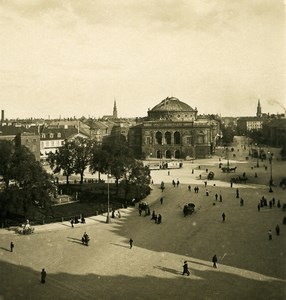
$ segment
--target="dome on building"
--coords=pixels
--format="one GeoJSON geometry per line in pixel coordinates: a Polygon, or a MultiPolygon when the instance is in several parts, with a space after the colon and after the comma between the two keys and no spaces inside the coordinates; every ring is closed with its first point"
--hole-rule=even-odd
{"type": "Polygon", "coordinates": [[[187,104],[174,97],[167,97],[167,98],[163,100],[158,104],[150,110],[148,112],[148,117],[150,121],[161,120],[169,120],[176,121],[178,120],[193,121],[196,119],[197,113],[197,109],[194,109],[187,104]]]}
{"type": "Polygon", "coordinates": [[[161,101],[161,102],[151,109],[151,112],[161,112],[165,111],[172,112],[177,112],[196,111],[187,104],[174,97],[167,97],[167,98],[161,101]]]}

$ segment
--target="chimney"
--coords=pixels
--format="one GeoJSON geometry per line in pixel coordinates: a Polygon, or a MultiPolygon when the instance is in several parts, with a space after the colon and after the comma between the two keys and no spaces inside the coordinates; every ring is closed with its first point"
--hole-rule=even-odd
{"type": "Polygon", "coordinates": [[[1,110],[1,126],[3,124],[4,120],[4,110],[1,110]]]}

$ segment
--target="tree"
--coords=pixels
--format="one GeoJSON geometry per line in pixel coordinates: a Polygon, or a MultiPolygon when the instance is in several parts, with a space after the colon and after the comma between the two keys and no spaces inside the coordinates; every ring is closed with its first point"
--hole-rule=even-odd
{"type": "Polygon", "coordinates": [[[127,144],[125,137],[121,135],[122,136],[111,136],[107,138],[102,147],[102,150],[108,153],[107,161],[103,162],[105,163],[104,169],[105,173],[110,174],[115,177],[116,189],[116,194],[118,194],[118,188],[119,180],[126,174],[126,170],[129,170],[135,160],[133,154],[127,144]]]}
{"type": "Polygon", "coordinates": [[[105,172],[106,168],[106,167],[108,164],[108,153],[104,150],[103,150],[101,146],[96,143],[94,143],[91,149],[91,152],[89,165],[89,169],[92,174],[98,172],[98,179],[99,183],[101,179],[100,177],[100,174],[105,172]]]}
{"type": "Polygon", "coordinates": [[[14,147],[12,142],[10,141],[5,141],[5,140],[0,142],[0,174],[3,178],[3,180],[5,183],[6,188],[8,188],[9,184],[9,182],[12,178],[11,177],[11,164],[12,158],[14,151],[14,147]]]}
{"type": "Polygon", "coordinates": [[[75,154],[74,143],[69,141],[65,141],[65,144],[54,153],[50,152],[48,156],[47,160],[50,166],[54,173],[59,173],[63,170],[63,175],[66,176],[66,183],[69,184],[69,177],[74,173],[75,165],[75,154]]]}
{"type": "Polygon", "coordinates": [[[74,173],[76,174],[80,174],[80,181],[81,185],[83,183],[84,173],[90,162],[92,146],[93,145],[93,141],[85,139],[81,137],[77,137],[73,142],[74,156],[74,173]]]}
{"type": "Polygon", "coordinates": [[[54,193],[54,188],[51,182],[50,175],[46,172],[38,161],[36,161],[35,156],[31,153],[29,149],[24,146],[21,146],[12,151],[12,156],[10,157],[9,172],[10,179],[14,179],[18,185],[14,186],[8,186],[5,191],[1,195],[1,207],[7,212],[14,208],[21,208],[25,216],[32,213],[36,209],[40,207],[45,208],[49,207],[51,198],[54,193]]]}

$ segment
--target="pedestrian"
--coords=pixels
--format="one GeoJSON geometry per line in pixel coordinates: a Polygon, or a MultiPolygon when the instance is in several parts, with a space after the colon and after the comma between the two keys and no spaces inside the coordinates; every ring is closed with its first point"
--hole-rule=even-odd
{"type": "Polygon", "coordinates": [[[131,237],[129,241],[130,249],[131,249],[133,245],[133,239],[131,237]]]}
{"type": "Polygon", "coordinates": [[[13,252],[14,244],[12,241],[10,244],[10,248],[11,252],[13,252]]]}
{"type": "Polygon", "coordinates": [[[239,191],[237,187],[236,192],[236,198],[239,198],[239,191]]]}
{"type": "Polygon", "coordinates": [[[272,200],[270,200],[269,203],[269,207],[272,208],[272,200]]]}
{"type": "Polygon", "coordinates": [[[175,188],[176,184],[174,180],[172,180],[172,183],[175,188]]]}
{"type": "Polygon", "coordinates": [[[279,208],[281,207],[280,200],[278,200],[277,205],[278,209],[279,208]]]}
{"type": "Polygon", "coordinates": [[[212,259],[214,269],[215,268],[217,268],[217,257],[215,254],[212,259]]]}
{"type": "Polygon", "coordinates": [[[158,222],[158,214],[155,214],[155,219],[154,217],[155,223],[156,225],[158,222]]]}
{"type": "Polygon", "coordinates": [[[269,240],[272,240],[272,231],[270,229],[268,232],[269,240]]]}
{"type": "Polygon", "coordinates": [[[46,278],[46,274],[47,276],[45,269],[43,268],[41,272],[41,283],[43,283],[44,285],[46,278]]]}
{"type": "Polygon", "coordinates": [[[258,203],[257,208],[258,208],[258,212],[260,212],[260,203],[258,203]]]}
{"type": "Polygon", "coordinates": [[[220,193],[220,202],[222,202],[222,195],[220,193]]]}
{"type": "Polygon", "coordinates": [[[160,213],[158,216],[158,219],[157,224],[160,224],[162,221],[162,217],[160,213]]]}
{"type": "Polygon", "coordinates": [[[151,220],[155,220],[156,216],[155,211],[153,209],[151,220]]]}
{"type": "Polygon", "coordinates": [[[192,174],[194,174],[194,169],[192,169],[192,174]]]}
{"type": "Polygon", "coordinates": [[[207,188],[206,191],[206,196],[209,196],[209,192],[207,188]]]}
{"type": "Polygon", "coordinates": [[[190,273],[188,269],[188,265],[187,261],[184,261],[183,270],[183,271],[182,275],[187,274],[189,277],[190,273]]]}
{"type": "Polygon", "coordinates": [[[72,218],[70,222],[71,223],[71,227],[74,227],[74,220],[72,218]]]}
{"type": "Polygon", "coordinates": [[[231,180],[230,182],[230,186],[232,189],[233,185],[233,182],[231,180]]]}
{"type": "Polygon", "coordinates": [[[224,212],[222,213],[222,217],[223,223],[225,221],[225,217],[226,217],[224,212]]]}
{"type": "Polygon", "coordinates": [[[240,206],[243,206],[244,205],[244,201],[242,197],[240,200],[240,206]]]}
{"type": "Polygon", "coordinates": [[[201,173],[199,176],[200,180],[201,178],[201,173]]]}
{"type": "Polygon", "coordinates": [[[207,185],[207,181],[204,182],[206,188],[207,185]]]}
{"type": "Polygon", "coordinates": [[[180,183],[178,179],[177,182],[177,187],[178,187],[180,183]]]}
{"type": "Polygon", "coordinates": [[[273,208],[275,205],[275,198],[273,198],[272,200],[273,208]]]}
{"type": "Polygon", "coordinates": [[[189,184],[188,189],[190,192],[191,190],[191,186],[189,184]]]}
{"type": "Polygon", "coordinates": [[[121,218],[121,213],[118,209],[118,218],[121,218]]]}
{"type": "Polygon", "coordinates": [[[280,234],[280,228],[278,224],[277,224],[275,228],[276,232],[276,235],[279,236],[280,234]]]}
{"type": "Polygon", "coordinates": [[[162,206],[163,203],[163,197],[161,197],[160,202],[162,206]]]}
{"type": "Polygon", "coordinates": [[[217,202],[218,196],[218,194],[215,194],[215,199],[217,202]]]}

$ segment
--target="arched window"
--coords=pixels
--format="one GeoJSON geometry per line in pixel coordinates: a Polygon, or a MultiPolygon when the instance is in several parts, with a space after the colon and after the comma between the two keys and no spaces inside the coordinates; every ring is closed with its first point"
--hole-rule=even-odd
{"type": "Polygon", "coordinates": [[[171,158],[171,152],[172,151],[168,150],[166,152],[166,158],[171,158]]]}
{"type": "Polygon", "coordinates": [[[175,152],[175,158],[179,159],[180,157],[180,152],[181,151],[177,150],[175,152]]]}
{"type": "Polygon", "coordinates": [[[175,132],[174,135],[174,143],[176,144],[180,144],[181,142],[181,136],[179,132],[175,132]]]}
{"type": "Polygon", "coordinates": [[[156,155],[157,158],[162,158],[162,154],[160,150],[157,150],[156,155]]]}
{"type": "Polygon", "coordinates": [[[156,131],[156,143],[162,145],[162,134],[159,130],[157,133],[156,131]]]}
{"type": "Polygon", "coordinates": [[[166,144],[170,145],[171,143],[171,133],[170,132],[166,132],[165,134],[165,138],[166,144]]]}

